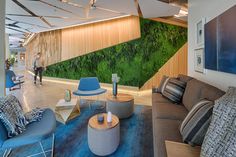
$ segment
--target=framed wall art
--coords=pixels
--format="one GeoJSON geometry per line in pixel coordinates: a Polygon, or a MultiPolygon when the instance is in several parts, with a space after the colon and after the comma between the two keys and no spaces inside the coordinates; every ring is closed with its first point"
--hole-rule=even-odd
{"type": "Polygon", "coordinates": [[[194,62],[195,71],[202,73],[204,73],[204,48],[198,48],[200,49],[195,49],[194,51],[195,55],[194,62]]]}
{"type": "Polygon", "coordinates": [[[197,22],[196,25],[196,48],[200,48],[204,47],[204,32],[205,18],[203,18],[197,22]]]}

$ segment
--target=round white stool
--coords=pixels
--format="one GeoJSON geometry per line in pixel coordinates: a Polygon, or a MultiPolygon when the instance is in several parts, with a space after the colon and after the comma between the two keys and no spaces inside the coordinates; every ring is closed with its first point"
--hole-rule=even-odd
{"type": "Polygon", "coordinates": [[[91,151],[96,155],[100,156],[104,156],[109,155],[116,151],[120,141],[120,128],[119,119],[117,116],[113,115],[112,116],[112,121],[109,125],[107,122],[107,115],[108,114],[104,113],[104,122],[103,124],[99,124],[97,121],[97,115],[94,116],[89,119],[88,128],[88,144],[91,151]]]}

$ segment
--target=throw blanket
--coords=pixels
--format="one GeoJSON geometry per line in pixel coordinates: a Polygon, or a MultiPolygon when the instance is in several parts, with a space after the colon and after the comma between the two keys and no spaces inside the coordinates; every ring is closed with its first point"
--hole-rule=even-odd
{"type": "Polygon", "coordinates": [[[201,157],[232,157],[236,155],[236,87],[229,87],[229,88],[226,94],[222,97],[217,100],[216,99],[215,105],[213,111],[212,119],[204,140],[202,147],[201,153],[201,157]]]}
{"type": "Polygon", "coordinates": [[[39,121],[41,120],[44,109],[40,109],[38,108],[34,109],[31,111],[24,114],[22,107],[19,101],[16,97],[12,95],[8,95],[8,96],[1,98],[0,99],[0,122],[2,122],[6,129],[8,133],[8,137],[13,137],[21,133],[26,129],[26,125],[30,124],[32,122],[39,121]]]}
{"type": "Polygon", "coordinates": [[[42,114],[43,116],[44,109],[36,108],[31,111],[24,114],[26,115],[24,115],[28,123],[35,122],[36,121],[40,121],[42,118],[42,114]]]}
{"type": "Polygon", "coordinates": [[[8,137],[12,137],[21,133],[25,130],[25,126],[29,123],[26,120],[21,106],[20,103],[16,97],[12,95],[9,95],[0,99],[0,121],[2,122],[6,129],[8,133],[8,137]]]}

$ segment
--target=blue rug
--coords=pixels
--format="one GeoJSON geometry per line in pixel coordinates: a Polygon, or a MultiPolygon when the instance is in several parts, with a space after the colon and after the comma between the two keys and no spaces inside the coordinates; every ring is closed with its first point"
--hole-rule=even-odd
{"type": "MultiPolygon", "coordinates": [[[[134,114],[130,118],[126,119],[120,121],[120,127],[121,131],[120,136],[120,144],[118,148],[110,157],[153,157],[153,146],[152,123],[152,114],[151,107],[144,106],[140,105],[136,105],[134,114]]],[[[54,157],[92,157],[96,156],[89,150],[87,139],[87,126],[89,118],[95,114],[105,112],[105,109],[101,110],[96,110],[97,105],[93,105],[92,109],[86,108],[82,108],[80,116],[70,121],[65,125],[58,122],[55,136],[54,157]]],[[[39,144],[32,145],[16,149],[11,153],[11,157],[21,157],[26,156],[30,154],[36,153],[41,151],[39,144]]],[[[50,138],[42,142],[44,149],[49,150],[46,155],[50,156],[51,152],[50,151],[51,139],[50,138]]],[[[35,157],[39,157],[44,156],[41,154],[35,157]]]]}

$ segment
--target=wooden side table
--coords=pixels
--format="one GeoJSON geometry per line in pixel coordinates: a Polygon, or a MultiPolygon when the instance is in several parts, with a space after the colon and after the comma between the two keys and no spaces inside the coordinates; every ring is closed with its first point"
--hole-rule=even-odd
{"type": "Polygon", "coordinates": [[[109,111],[116,115],[121,119],[130,117],[133,113],[134,109],[134,97],[128,94],[123,94],[119,93],[115,98],[112,94],[109,94],[107,97],[107,102],[106,109],[107,113],[109,111]]]}
{"type": "Polygon", "coordinates": [[[64,124],[66,124],[66,122],[74,118],[80,114],[80,107],[77,101],[77,99],[71,99],[71,101],[69,102],[65,102],[64,98],[63,100],[62,98],[57,104],[55,110],[57,120],[63,123],[64,124]]]}
{"type": "Polygon", "coordinates": [[[107,123],[107,114],[105,113],[103,113],[104,117],[104,121],[102,124],[98,123],[97,119],[97,115],[94,116],[89,119],[88,126],[88,144],[90,149],[95,155],[104,156],[109,155],[116,151],[120,141],[120,125],[118,116],[112,115],[112,121],[111,123],[107,123]]]}
{"type": "Polygon", "coordinates": [[[200,146],[193,147],[187,144],[177,142],[169,141],[165,141],[166,148],[167,154],[168,157],[199,157],[200,155],[200,146]]]}

